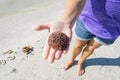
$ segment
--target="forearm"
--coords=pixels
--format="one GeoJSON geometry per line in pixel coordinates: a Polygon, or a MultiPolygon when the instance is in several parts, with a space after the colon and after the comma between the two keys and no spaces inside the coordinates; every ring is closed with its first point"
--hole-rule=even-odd
{"type": "Polygon", "coordinates": [[[77,18],[81,12],[85,4],[86,0],[66,0],[66,5],[64,13],[62,17],[62,20],[67,24],[69,24],[69,27],[72,28],[77,18]]]}

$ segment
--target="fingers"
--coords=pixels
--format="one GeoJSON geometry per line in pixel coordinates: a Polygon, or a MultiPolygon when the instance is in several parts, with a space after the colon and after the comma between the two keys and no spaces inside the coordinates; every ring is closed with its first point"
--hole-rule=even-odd
{"type": "Polygon", "coordinates": [[[67,47],[64,51],[63,49],[63,52],[65,55],[68,51],[69,47],[68,45],[68,49],[67,47]]]}
{"type": "Polygon", "coordinates": [[[60,59],[63,51],[57,51],[55,55],[55,59],[57,60],[60,59]]]}
{"type": "Polygon", "coordinates": [[[34,25],[33,28],[34,30],[39,31],[47,29],[49,30],[49,25],[34,25]]]}
{"type": "Polygon", "coordinates": [[[56,58],[57,60],[60,59],[63,51],[58,51],[52,48],[51,49],[47,43],[46,44],[43,50],[43,58],[47,60],[49,61],[47,62],[53,63],[56,58]]]}
{"type": "Polygon", "coordinates": [[[51,47],[50,53],[48,57],[48,62],[53,63],[55,59],[56,50],[52,48],[51,47]]]}
{"type": "Polygon", "coordinates": [[[63,53],[67,53],[68,49],[64,50],[65,51],[56,50],[52,48],[48,45],[48,42],[46,42],[46,43],[43,50],[43,58],[47,60],[49,61],[47,62],[53,63],[56,58],[56,60],[60,59],[63,53]]]}
{"type": "Polygon", "coordinates": [[[44,59],[47,59],[49,54],[50,49],[50,45],[49,47],[47,40],[43,50],[43,55],[42,55],[44,59]]]}

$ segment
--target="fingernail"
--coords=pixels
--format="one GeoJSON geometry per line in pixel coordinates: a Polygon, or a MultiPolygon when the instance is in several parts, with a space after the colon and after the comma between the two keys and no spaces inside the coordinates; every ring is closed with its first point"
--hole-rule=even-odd
{"type": "Polygon", "coordinates": [[[43,57],[46,61],[47,57],[44,55],[42,55],[42,59],[43,57]]]}
{"type": "Polygon", "coordinates": [[[52,61],[49,57],[48,60],[48,62],[51,63],[53,63],[53,59],[52,61]]]}
{"type": "Polygon", "coordinates": [[[63,51],[64,54],[68,53],[66,52],[68,51],[63,51]]]}
{"type": "Polygon", "coordinates": [[[32,29],[36,29],[35,28],[36,25],[33,25],[32,28],[32,29]]]}

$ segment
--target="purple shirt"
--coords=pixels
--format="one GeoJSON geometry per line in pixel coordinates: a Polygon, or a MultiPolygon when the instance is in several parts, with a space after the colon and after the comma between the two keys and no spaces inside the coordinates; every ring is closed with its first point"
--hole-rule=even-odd
{"type": "Polygon", "coordinates": [[[80,16],[79,17],[86,27],[86,29],[95,35],[102,38],[109,39],[113,39],[117,38],[120,34],[120,0],[86,0],[86,3],[84,8],[80,16]]]}

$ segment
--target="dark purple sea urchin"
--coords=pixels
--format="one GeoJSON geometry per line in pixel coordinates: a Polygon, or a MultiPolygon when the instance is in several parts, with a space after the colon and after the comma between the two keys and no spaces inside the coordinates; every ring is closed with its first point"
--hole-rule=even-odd
{"type": "Polygon", "coordinates": [[[64,50],[68,47],[69,43],[69,39],[64,33],[60,32],[54,32],[50,34],[48,41],[49,46],[55,49],[62,50],[64,50]]]}

